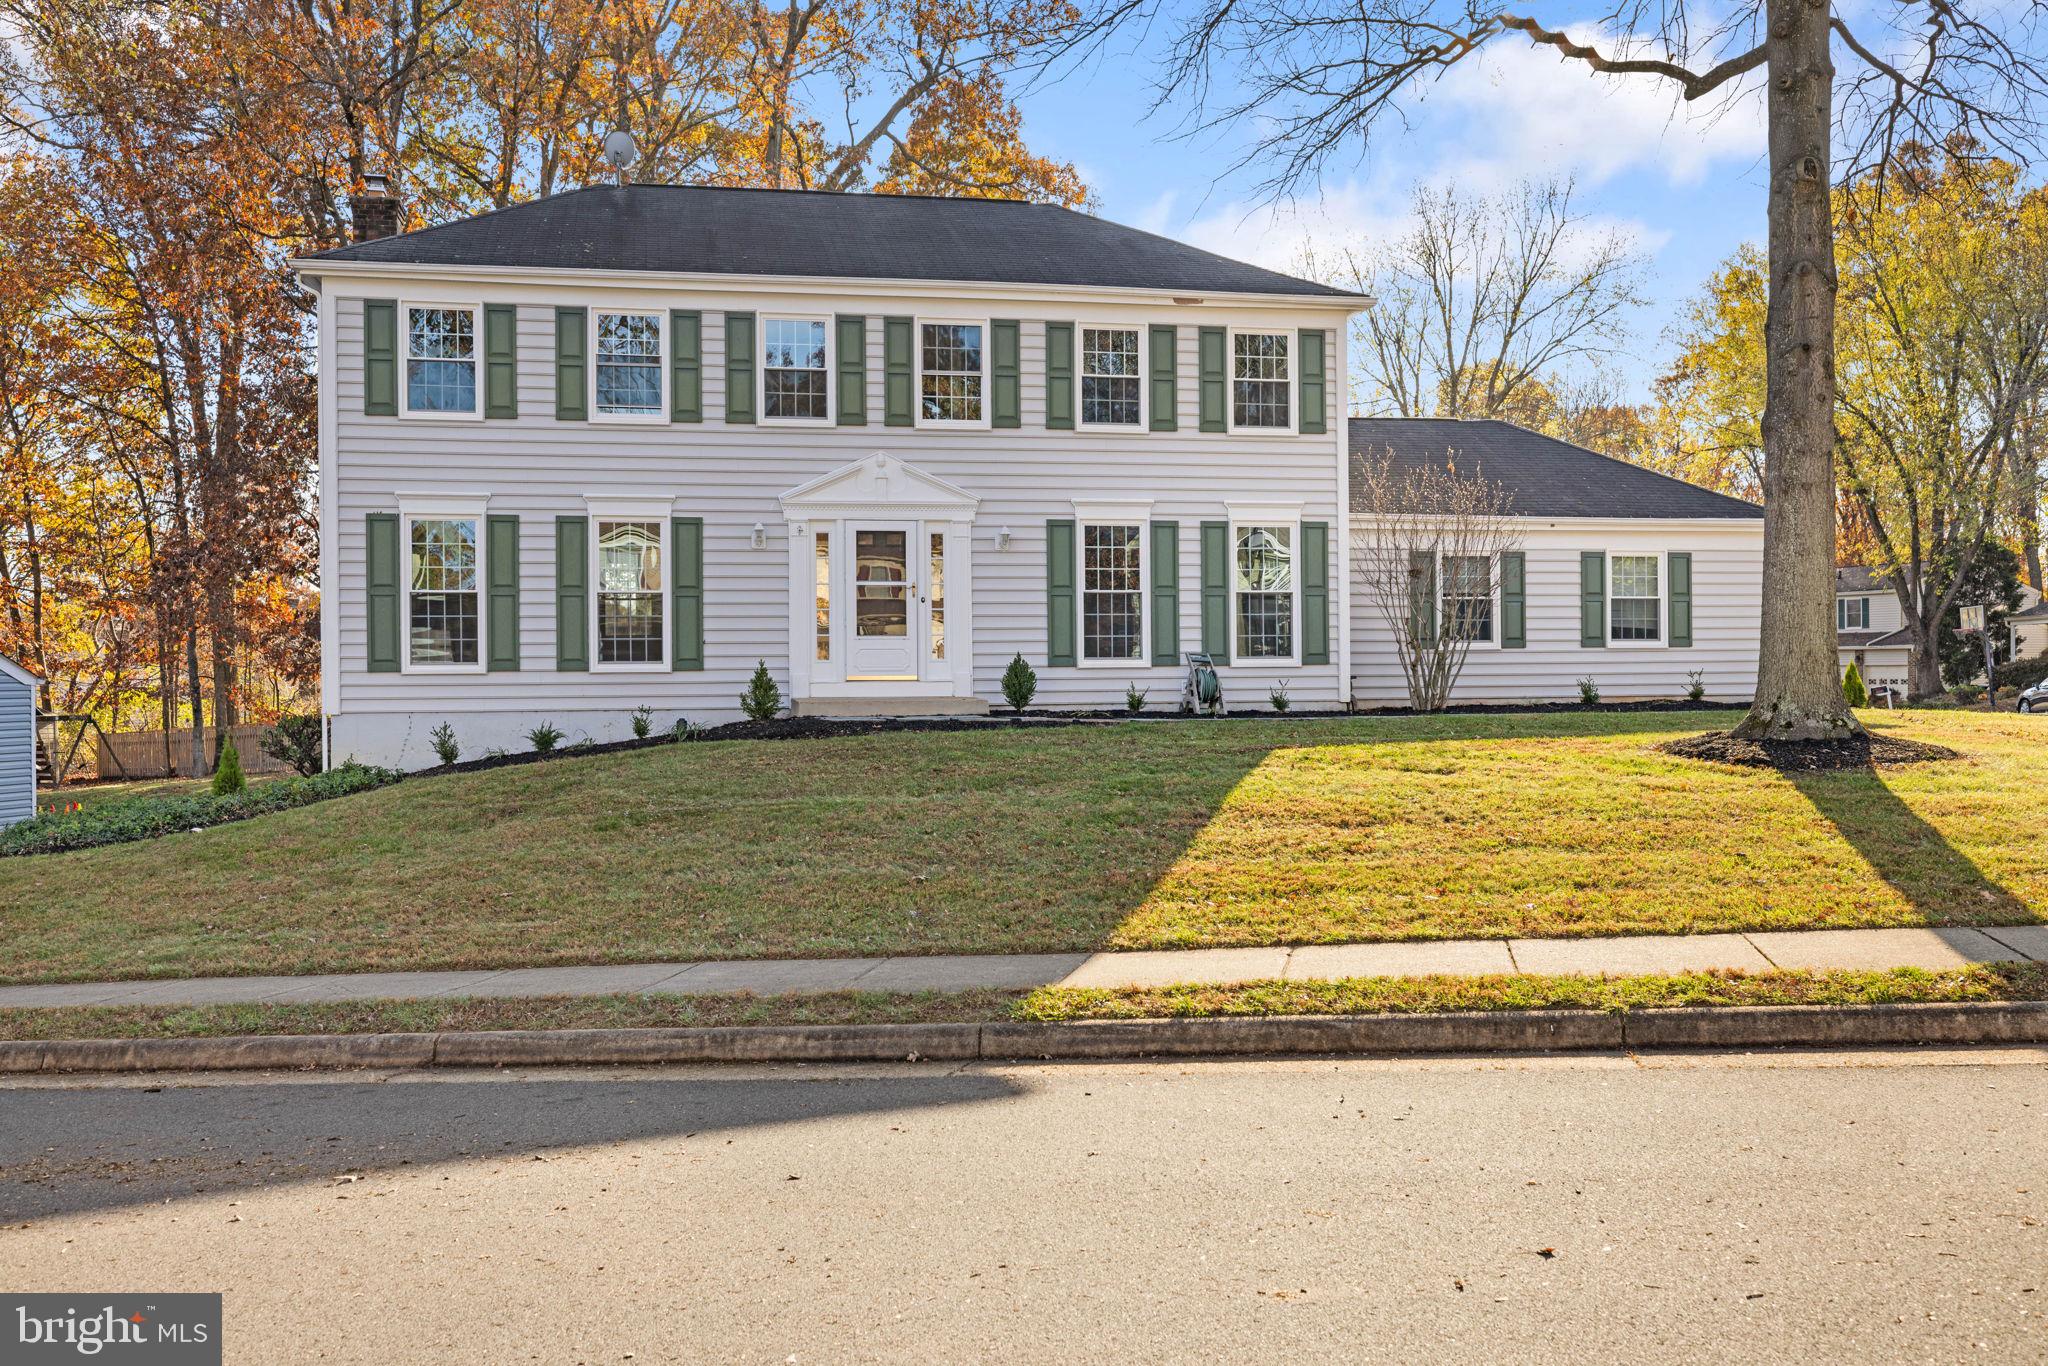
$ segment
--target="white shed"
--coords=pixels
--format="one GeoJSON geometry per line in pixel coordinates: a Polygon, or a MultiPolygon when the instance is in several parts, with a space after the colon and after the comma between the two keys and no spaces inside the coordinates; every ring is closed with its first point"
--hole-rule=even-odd
{"type": "Polygon", "coordinates": [[[0,828],[33,816],[36,812],[36,692],[38,681],[35,676],[5,657],[0,657],[0,828]]]}

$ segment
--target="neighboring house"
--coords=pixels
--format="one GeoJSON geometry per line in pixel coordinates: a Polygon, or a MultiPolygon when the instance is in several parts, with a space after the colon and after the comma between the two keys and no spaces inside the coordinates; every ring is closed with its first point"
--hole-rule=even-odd
{"type": "Polygon", "coordinates": [[[1853,661],[1868,688],[1888,686],[1905,696],[1909,680],[1910,636],[1904,626],[1903,610],[1889,580],[1865,567],[1849,567],[1836,569],[1836,613],[1839,672],[1845,673],[1853,661]]]}
{"type": "MultiPolygon", "coordinates": [[[[986,712],[1015,654],[1038,670],[1037,706],[1116,707],[1133,684],[1162,704],[1178,697],[1188,651],[1216,658],[1231,707],[1261,707],[1280,681],[1303,709],[1389,699],[1387,663],[1362,639],[1352,592],[1345,336],[1365,298],[1059,208],[1017,202],[655,186],[604,185],[401,236],[373,236],[397,211],[386,195],[356,202],[362,242],[293,263],[319,293],[323,710],[334,757],[424,765],[433,727],[451,723],[466,753],[522,748],[542,721],[596,741],[624,736],[635,707],[707,723],[731,719],[755,662],[764,661],[798,715],[986,712]]],[[[1590,671],[1612,695],[1676,696],[1697,667],[1717,695],[1747,696],[1754,683],[1760,529],[1755,509],[1556,442],[1527,472],[1526,641],[1474,662],[1460,695],[1576,699],[1575,678],[1590,671]],[[1645,637],[1580,639],[1598,551],[1599,612],[1645,637]],[[1545,502],[1562,471],[1577,481],[1569,505],[1545,502]]]]}
{"type": "Polygon", "coordinates": [[[38,683],[36,677],[6,657],[0,657],[0,828],[34,816],[37,808],[36,717],[35,701],[38,683]]]}
{"type": "MultiPolygon", "coordinates": [[[[1757,679],[1763,527],[1762,508],[1499,420],[1353,418],[1349,425],[1353,465],[1390,457],[1398,464],[1442,464],[1448,456],[1460,472],[1485,478],[1507,491],[1520,547],[1505,558],[1492,599],[1469,611],[1481,627],[1452,693],[1453,703],[1578,699],[1580,678],[1591,677],[1605,700],[1679,697],[1696,670],[1713,699],[1748,700],[1757,679]]],[[[1408,697],[1385,615],[1355,567],[1351,606],[1354,696],[1363,705],[1403,705],[1408,697]]],[[[1436,576],[1449,612],[1457,573],[1441,566],[1436,576]]],[[[1354,502],[1354,522],[1369,510],[1354,502]]]]}
{"type": "Polygon", "coordinates": [[[2006,619],[2010,634],[2011,657],[2015,660],[2036,657],[2048,652],[2048,604],[2030,589],[2023,590],[2035,598],[2032,604],[2008,615],[2006,619]]]}

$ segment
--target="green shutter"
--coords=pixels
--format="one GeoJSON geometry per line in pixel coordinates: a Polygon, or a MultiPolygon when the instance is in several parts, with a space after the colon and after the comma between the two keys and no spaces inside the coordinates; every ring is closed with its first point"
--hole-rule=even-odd
{"type": "Polygon", "coordinates": [[[1500,561],[1501,644],[1505,648],[1524,648],[1526,644],[1526,570],[1524,552],[1512,551],[1501,554],[1500,561]]]}
{"type": "Polygon", "coordinates": [[[749,424],[755,422],[755,314],[751,312],[727,312],[724,317],[726,385],[725,421],[730,424],[749,424]]]}
{"type": "Polygon", "coordinates": [[[1180,662],[1179,637],[1179,573],[1178,522],[1155,521],[1150,524],[1152,636],[1152,663],[1156,666],[1174,666],[1180,662]]]}
{"type": "Polygon", "coordinates": [[[587,389],[588,343],[588,313],[586,309],[558,307],[556,311],[556,416],[558,420],[577,421],[588,419],[587,389]]]}
{"type": "Polygon", "coordinates": [[[1669,643],[1673,647],[1690,647],[1692,643],[1692,555],[1688,552],[1670,552],[1667,557],[1670,601],[1669,643]]]}
{"type": "Polygon", "coordinates": [[[1018,321],[997,319],[991,322],[991,426],[995,428],[1017,428],[1021,426],[1021,372],[1019,326],[1018,321]]]}
{"type": "Polygon", "coordinates": [[[557,669],[563,671],[587,671],[590,665],[588,519],[581,516],[559,516],[556,521],[557,669]]]}
{"type": "Polygon", "coordinates": [[[913,319],[906,317],[885,317],[884,322],[884,421],[887,426],[909,427],[915,424],[916,397],[915,390],[915,340],[913,319]]]}
{"type": "Polygon", "coordinates": [[[1205,327],[1200,329],[1198,339],[1200,416],[1199,430],[1203,432],[1223,432],[1227,430],[1228,394],[1227,349],[1227,330],[1220,327],[1205,327]]]}
{"type": "Polygon", "coordinates": [[[366,300],[363,305],[364,349],[364,411],[366,415],[396,415],[398,411],[397,396],[397,342],[396,303],[392,300],[366,300]]]}
{"type": "Polygon", "coordinates": [[[860,426],[867,424],[866,399],[866,318],[859,315],[840,315],[836,318],[837,426],[860,426]]]}
{"type": "Polygon", "coordinates": [[[1581,552],[1581,643],[1584,648],[1603,648],[1607,642],[1605,595],[1605,576],[1606,560],[1604,552],[1581,552]]]}
{"type": "Polygon", "coordinates": [[[1047,429],[1072,430],[1075,424],[1074,324],[1070,322],[1047,322],[1045,326],[1046,360],[1046,425],[1047,429]]]}
{"type": "Polygon", "coordinates": [[[673,518],[671,542],[672,580],[672,627],[673,631],[672,668],[678,671],[701,671],[704,666],[703,520],[694,518],[673,518]]]}
{"type": "Polygon", "coordinates": [[[1434,649],[1438,642],[1437,601],[1437,564],[1435,551],[1415,550],[1409,554],[1410,576],[1410,600],[1409,623],[1411,642],[1423,649],[1434,649]]]}
{"type": "Polygon", "coordinates": [[[1325,434],[1327,430],[1327,389],[1326,334],[1323,329],[1300,329],[1298,336],[1300,368],[1299,397],[1300,406],[1298,432],[1305,434],[1325,434]]]}
{"type": "Polygon", "coordinates": [[[703,415],[702,316],[700,311],[675,310],[670,315],[671,373],[670,379],[671,421],[679,423],[701,423],[703,415]]]}
{"type": "Polygon", "coordinates": [[[487,609],[486,632],[489,671],[517,671],[520,667],[519,610],[520,552],[519,517],[510,515],[490,515],[486,522],[487,609]]]}
{"type": "Polygon", "coordinates": [[[492,304],[484,307],[485,359],[485,417],[494,418],[517,418],[517,309],[515,305],[492,304]]]}
{"type": "Polygon", "coordinates": [[[1150,429],[1154,431],[1173,431],[1177,429],[1177,327],[1169,325],[1151,325],[1149,332],[1149,375],[1150,429]]]}
{"type": "Polygon", "coordinates": [[[1201,592],[1202,651],[1219,664],[1227,664],[1230,658],[1229,609],[1230,562],[1229,525],[1227,521],[1206,521],[1201,524],[1200,566],[1201,592]]]}
{"type": "Polygon", "coordinates": [[[367,649],[369,673],[399,672],[401,668],[401,637],[400,587],[402,558],[399,517],[395,514],[369,514],[366,518],[367,649]]]}
{"type": "Polygon", "coordinates": [[[1302,661],[1303,665],[1325,665],[1330,663],[1329,575],[1329,523],[1320,521],[1308,522],[1301,523],[1302,661]]]}
{"type": "Polygon", "coordinates": [[[1048,629],[1047,662],[1049,666],[1072,666],[1077,662],[1076,525],[1073,519],[1056,519],[1047,521],[1047,595],[1048,629]]]}

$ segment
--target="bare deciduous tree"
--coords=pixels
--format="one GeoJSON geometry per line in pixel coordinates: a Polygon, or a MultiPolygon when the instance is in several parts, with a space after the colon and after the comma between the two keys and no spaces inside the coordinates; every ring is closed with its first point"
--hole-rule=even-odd
{"type": "Polygon", "coordinates": [[[1365,594],[1388,628],[1414,709],[1426,713],[1444,708],[1475,640],[1496,639],[1505,630],[1520,631],[1522,624],[1494,620],[1504,556],[1520,546],[1519,531],[1511,512],[1511,496],[1479,472],[1460,473],[1448,451],[1443,465],[1397,465],[1390,452],[1366,466],[1352,489],[1355,514],[1353,548],[1365,594]]]}
{"type": "Polygon", "coordinates": [[[1791,740],[1828,740],[1859,732],[1838,685],[1832,612],[1835,532],[1835,277],[1830,195],[1837,129],[1845,135],[1847,171],[1884,166],[1904,140],[1938,145],[1960,128],[1990,147],[2026,152],[2039,141],[2038,107],[2048,92],[2044,8],[2038,1],[1916,0],[1858,14],[1859,33],[1826,0],[1746,0],[1731,7],[1676,0],[1618,0],[1576,14],[1573,33],[1481,0],[1213,0],[1169,10],[1163,0],[1112,0],[1097,29],[1156,22],[1171,34],[1162,98],[1195,103],[1201,127],[1240,123],[1256,130],[1245,162],[1270,166],[1266,186],[1276,194],[1315,174],[1334,154],[1355,149],[1425,85],[1499,38],[1520,36],[1593,73],[1664,80],[1686,101],[1728,100],[1761,87],[1767,115],[1769,318],[1764,427],[1766,522],[1759,678],[1754,704],[1737,733],[1791,740]]]}

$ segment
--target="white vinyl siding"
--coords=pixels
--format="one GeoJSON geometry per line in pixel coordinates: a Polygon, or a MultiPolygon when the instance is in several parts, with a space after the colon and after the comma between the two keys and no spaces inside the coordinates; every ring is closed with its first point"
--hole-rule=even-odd
{"type": "Polygon", "coordinates": [[[35,688],[0,668],[0,828],[36,814],[35,721],[35,688]]]}

